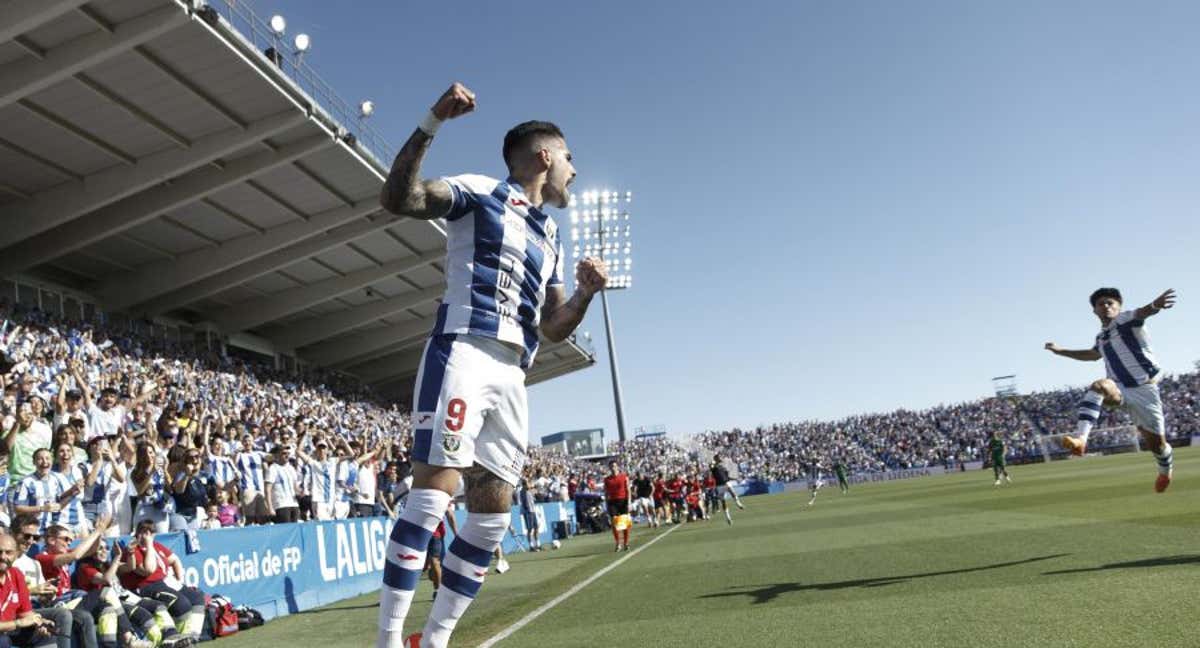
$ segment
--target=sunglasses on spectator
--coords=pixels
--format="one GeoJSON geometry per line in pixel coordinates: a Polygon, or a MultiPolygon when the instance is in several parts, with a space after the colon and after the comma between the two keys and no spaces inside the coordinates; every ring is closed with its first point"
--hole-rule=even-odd
{"type": "Polygon", "coordinates": [[[43,536],[40,534],[33,534],[21,532],[16,534],[19,538],[36,541],[40,540],[43,536]]]}

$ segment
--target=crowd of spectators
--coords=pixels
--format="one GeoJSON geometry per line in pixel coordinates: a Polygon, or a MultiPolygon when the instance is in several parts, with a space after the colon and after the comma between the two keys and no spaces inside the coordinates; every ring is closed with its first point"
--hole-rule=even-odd
{"type": "MultiPolygon", "coordinates": [[[[0,303],[0,378],[4,387],[0,480],[7,483],[8,507],[0,516],[33,513],[45,524],[66,524],[79,533],[87,533],[99,515],[113,515],[112,534],[129,533],[137,520],[152,519],[161,531],[394,513],[411,480],[407,454],[412,430],[406,410],[374,398],[369,390],[345,375],[315,371],[293,372],[146,334],[124,324],[118,331],[99,322],[85,324],[0,303]]],[[[789,481],[807,478],[814,467],[842,463],[853,473],[953,465],[982,459],[989,432],[1000,432],[1012,458],[1031,457],[1043,451],[1038,438],[1071,431],[1080,389],[1064,389],[1011,397],[996,397],[916,411],[906,410],[852,416],[836,421],[800,421],[705,432],[682,439],[660,436],[637,439],[607,448],[630,474],[675,476],[703,472],[718,452],[737,478],[789,481]]],[[[601,464],[575,458],[553,449],[531,448],[525,474],[538,501],[569,500],[580,491],[597,493],[605,471],[601,464]]],[[[1161,385],[1171,436],[1188,436],[1200,430],[1200,372],[1164,378],[1161,385]]],[[[1099,428],[1129,425],[1127,414],[1106,410],[1099,428]]]]}

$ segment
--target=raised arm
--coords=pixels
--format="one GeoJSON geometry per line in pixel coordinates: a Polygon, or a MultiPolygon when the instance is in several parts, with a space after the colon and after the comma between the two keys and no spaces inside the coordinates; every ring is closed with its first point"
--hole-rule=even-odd
{"type": "Polygon", "coordinates": [[[380,204],[385,210],[400,215],[426,220],[432,220],[445,216],[452,204],[451,188],[444,182],[437,180],[421,180],[420,175],[421,164],[436,132],[442,122],[470,112],[475,109],[475,94],[460,83],[455,83],[437,100],[430,113],[405,143],[395,159],[388,177],[380,193],[380,204]]]}
{"type": "Polygon", "coordinates": [[[1176,299],[1176,295],[1174,289],[1168,289],[1149,304],[1136,309],[1135,314],[1136,318],[1143,320],[1153,315],[1157,314],[1160,310],[1169,309],[1174,306],[1176,299]]]}
{"type": "Polygon", "coordinates": [[[566,299],[563,285],[547,286],[545,300],[542,308],[540,329],[547,339],[553,342],[559,342],[567,338],[581,322],[595,293],[603,289],[608,281],[605,263],[598,259],[587,257],[580,261],[576,268],[576,290],[570,299],[566,299]]]}
{"type": "Polygon", "coordinates": [[[1081,361],[1095,361],[1102,358],[1102,354],[1096,348],[1080,350],[1070,350],[1062,348],[1052,342],[1045,343],[1045,349],[1057,355],[1081,361]]]}

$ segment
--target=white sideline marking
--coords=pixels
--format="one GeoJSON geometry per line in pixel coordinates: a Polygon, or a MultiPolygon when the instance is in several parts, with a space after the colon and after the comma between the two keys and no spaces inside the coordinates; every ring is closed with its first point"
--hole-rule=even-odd
{"type": "Polygon", "coordinates": [[[479,645],[478,648],[490,648],[499,642],[505,639],[543,614],[578,592],[590,584],[668,535],[680,526],[676,525],[662,534],[611,564],[605,567],[588,578],[557,597],[539,607],[512,625],[493,636],[479,645]]]}

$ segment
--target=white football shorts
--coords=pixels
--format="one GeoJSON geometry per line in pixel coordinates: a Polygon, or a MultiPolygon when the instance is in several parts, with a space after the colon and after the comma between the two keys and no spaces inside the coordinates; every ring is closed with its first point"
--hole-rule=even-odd
{"type": "Polygon", "coordinates": [[[515,487],[519,481],[526,456],[528,412],[524,370],[520,368],[521,350],[494,339],[471,335],[434,335],[427,342],[416,381],[412,419],[414,440],[412,455],[415,460],[436,466],[468,468],[476,462],[515,487]]]}
{"type": "Polygon", "coordinates": [[[1161,436],[1165,436],[1165,418],[1158,385],[1154,383],[1149,383],[1134,387],[1126,387],[1118,385],[1122,398],[1121,407],[1130,413],[1132,419],[1139,428],[1144,429],[1161,436]]]}

